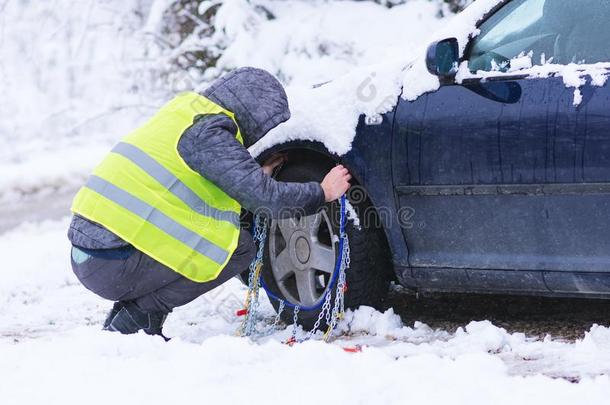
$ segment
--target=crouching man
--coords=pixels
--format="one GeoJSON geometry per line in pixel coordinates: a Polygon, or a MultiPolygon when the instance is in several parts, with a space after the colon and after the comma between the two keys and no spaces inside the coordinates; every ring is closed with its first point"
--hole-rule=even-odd
{"type": "Polygon", "coordinates": [[[255,248],[250,233],[240,229],[239,213],[242,207],[252,212],[262,210],[272,217],[289,217],[298,213],[313,214],[326,202],[339,198],[349,187],[350,173],[341,166],[334,167],[320,183],[287,183],[275,181],[271,176],[273,170],[284,158],[275,156],[260,166],[246,149],[290,116],[286,94],[281,84],[268,72],[253,68],[240,68],[220,78],[201,94],[184,92],[168,103],[148,122],[121,140],[97,167],[73,200],[72,210],[74,214],[68,233],[72,246],[72,269],[83,285],[96,294],[115,303],[104,324],[106,330],[129,334],[142,330],[148,334],[161,335],[164,321],[173,308],[184,305],[247,269],[255,254],[255,248]]]}

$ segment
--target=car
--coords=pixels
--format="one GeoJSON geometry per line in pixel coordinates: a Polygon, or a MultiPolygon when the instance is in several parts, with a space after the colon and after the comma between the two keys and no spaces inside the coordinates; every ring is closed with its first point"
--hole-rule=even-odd
{"type": "MultiPolygon", "coordinates": [[[[399,98],[394,108],[374,121],[361,116],[351,150],[341,157],[329,152],[321,143],[303,140],[292,141],[270,147],[261,157],[280,151],[288,155],[288,162],[277,175],[283,181],[319,181],[332,166],[340,162],[350,170],[355,182],[347,196],[357,212],[361,226],[350,222],[347,227],[351,256],[345,300],[348,307],[382,305],[392,279],[410,290],[566,297],[610,298],[610,86],[605,79],[610,60],[610,3],[604,1],[514,0],[500,2],[480,18],[464,44],[451,37],[431,43],[424,60],[429,71],[437,77],[441,86],[410,101],[399,98]],[[576,91],[558,71],[544,75],[526,74],[512,63],[526,57],[538,68],[567,66],[585,71],[589,65],[596,69],[596,80],[579,82],[576,91]]],[[[301,306],[314,306],[327,293],[337,256],[337,203],[332,204],[315,216],[271,221],[265,254],[263,277],[267,287],[279,296],[301,306]]],[[[317,317],[318,309],[301,313],[301,324],[310,326],[317,317]]],[[[282,315],[290,322],[292,310],[282,315]]]]}

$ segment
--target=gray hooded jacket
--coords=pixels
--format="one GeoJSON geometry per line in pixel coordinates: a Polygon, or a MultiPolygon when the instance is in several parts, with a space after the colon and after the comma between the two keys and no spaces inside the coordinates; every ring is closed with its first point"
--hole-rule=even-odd
{"type": "MultiPolygon", "coordinates": [[[[286,94],[281,84],[270,74],[264,70],[248,67],[238,69],[216,80],[202,95],[234,113],[244,141],[242,146],[235,138],[237,128],[234,122],[224,114],[203,115],[181,135],[177,149],[189,167],[214,183],[242,205],[246,210],[262,212],[273,218],[293,216],[297,213],[314,214],[324,203],[324,193],[319,183],[291,183],[279,182],[266,175],[246,149],[279,124],[289,119],[290,113],[286,94]]],[[[127,243],[102,226],[75,215],[70,225],[68,236],[73,245],[88,249],[109,249],[125,247],[127,243]]]]}

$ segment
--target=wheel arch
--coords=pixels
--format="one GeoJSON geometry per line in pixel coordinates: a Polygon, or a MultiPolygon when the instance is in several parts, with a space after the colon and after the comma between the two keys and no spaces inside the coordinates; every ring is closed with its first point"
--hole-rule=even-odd
{"type": "Polygon", "coordinates": [[[383,249],[388,259],[389,268],[387,273],[394,279],[396,278],[396,270],[394,267],[392,245],[389,240],[390,236],[383,221],[380,217],[374,196],[369,193],[364,181],[364,176],[354,166],[350,164],[349,160],[329,151],[323,143],[315,141],[293,141],[276,145],[262,152],[256,157],[257,161],[262,162],[275,153],[288,153],[288,162],[309,163],[314,162],[322,169],[330,170],[335,165],[340,163],[349,169],[352,179],[352,184],[357,186],[363,189],[368,205],[372,210],[374,217],[372,221],[379,226],[383,249]]]}

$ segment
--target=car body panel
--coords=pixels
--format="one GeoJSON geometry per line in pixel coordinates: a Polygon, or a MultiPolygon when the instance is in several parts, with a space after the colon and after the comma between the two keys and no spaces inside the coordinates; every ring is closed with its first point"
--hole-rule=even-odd
{"type": "Polygon", "coordinates": [[[607,229],[610,212],[610,130],[610,86],[585,85],[582,90],[585,96],[579,106],[574,106],[574,90],[566,87],[561,77],[506,80],[504,84],[521,87],[519,100],[506,103],[482,93],[477,82],[447,85],[412,102],[400,101],[396,111],[393,150],[393,170],[395,187],[400,206],[412,208],[417,226],[403,229],[410,254],[409,259],[419,286],[433,288],[447,283],[459,289],[489,288],[503,290],[607,293],[610,273],[610,234],[607,229]],[[573,278],[576,272],[604,273],[584,278],[573,278]],[[438,269],[431,275],[426,275],[426,269],[438,269]],[[446,275],[454,268],[456,275],[446,275]]]}
{"type": "Polygon", "coordinates": [[[378,125],[366,125],[364,117],[360,117],[359,123],[356,130],[357,134],[353,142],[351,150],[341,158],[341,162],[353,173],[358,182],[365,188],[367,196],[376,210],[380,221],[384,228],[395,266],[400,267],[408,267],[408,253],[399,219],[399,208],[393,186],[392,175],[392,142],[394,118],[394,111],[383,115],[383,121],[378,125]]]}

